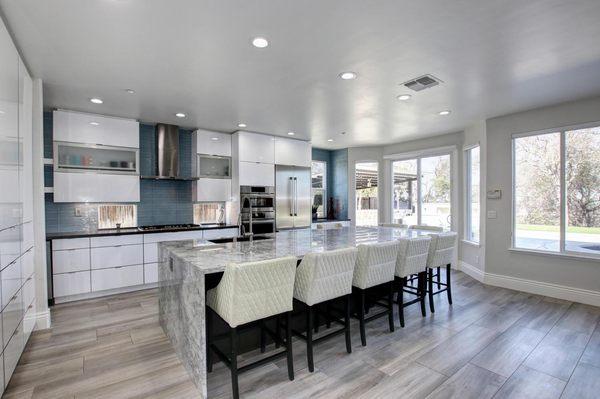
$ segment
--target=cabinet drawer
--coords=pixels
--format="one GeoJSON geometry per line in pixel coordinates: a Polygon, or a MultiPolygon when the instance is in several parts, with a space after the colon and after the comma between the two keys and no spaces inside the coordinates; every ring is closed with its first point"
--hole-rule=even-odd
{"type": "Polygon", "coordinates": [[[24,339],[24,343],[26,344],[32,332],[35,327],[36,319],[36,309],[35,302],[34,302],[28,306],[25,313],[23,321],[24,339]]]}
{"type": "Polygon", "coordinates": [[[23,300],[23,307],[24,311],[31,305],[34,300],[35,296],[35,280],[33,276],[31,276],[25,280],[22,290],[23,300]]]}
{"type": "Polygon", "coordinates": [[[2,307],[6,306],[12,298],[15,293],[21,288],[22,282],[21,258],[18,258],[8,266],[0,273],[2,292],[2,307]]]}
{"type": "Polygon", "coordinates": [[[226,228],[228,229],[223,229],[205,230],[204,233],[204,239],[208,240],[220,238],[229,238],[234,237],[238,235],[238,229],[236,228],[226,228]]]}
{"type": "Polygon", "coordinates": [[[23,337],[23,328],[20,324],[12,336],[9,337],[8,344],[5,348],[4,353],[4,378],[5,384],[8,384],[8,380],[9,381],[21,355],[24,346],[23,337]]]}
{"type": "Polygon", "coordinates": [[[4,353],[0,354],[0,397],[1,397],[4,391],[5,386],[4,369],[4,353]]]}
{"type": "Polygon", "coordinates": [[[0,269],[4,268],[20,256],[21,252],[21,244],[22,234],[21,225],[17,225],[0,231],[0,269]]]}
{"type": "Polygon", "coordinates": [[[120,246],[127,245],[143,244],[143,234],[132,234],[130,235],[109,236],[101,237],[91,237],[91,248],[100,247],[120,246]]]}
{"type": "Polygon", "coordinates": [[[33,223],[30,221],[23,224],[23,247],[21,248],[21,252],[24,252],[32,248],[34,244],[34,240],[33,223]]]}
{"type": "Polygon", "coordinates": [[[90,251],[89,247],[84,249],[74,249],[57,251],[53,251],[53,274],[67,273],[77,271],[90,270],[90,251]]]}
{"type": "Polygon", "coordinates": [[[143,265],[138,265],[134,266],[129,266],[97,270],[92,270],[92,291],[99,291],[125,287],[138,285],[142,285],[144,282],[144,274],[143,265]]]}
{"type": "Polygon", "coordinates": [[[52,241],[52,250],[66,250],[70,249],[89,248],[90,246],[90,238],[74,238],[72,239],[56,239],[52,241]]]}
{"type": "Polygon", "coordinates": [[[92,292],[91,291],[90,280],[90,271],[81,271],[79,272],[73,272],[62,274],[54,275],[53,279],[54,297],[60,297],[92,292]]]}
{"type": "Polygon", "coordinates": [[[97,269],[109,268],[123,266],[136,265],[143,264],[143,245],[131,245],[107,247],[93,248],[91,250],[91,269],[97,269]]]}
{"type": "Polygon", "coordinates": [[[188,240],[195,239],[203,239],[203,230],[194,230],[192,231],[175,232],[167,233],[144,234],[144,243],[154,243],[168,241],[188,240]]]}
{"type": "Polygon", "coordinates": [[[22,255],[21,260],[22,258],[22,264],[21,266],[22,270],[22,279],[25,280],[33,275],[34,271],[34,249],[32,248],[22,255]]]}
{"type": "Polygon", "coordinates": [[[144,264],[144,283],[147,284],[158,282],[158,263],[146,263],[148,264],[144,264]]]}
{"type": "Polygon", "coordinates": [[[144,264],[149,263],[153,263],[158,262],[158,243],[147,243],[149,244],[144,244],[144,264]]]}
{"type": "Polygon", "coordinates": [[[8,343],[8,341],[11,337],[15,331],[21,320],[23,315],[22,302],[22,295],[20,290],[13,296],[8,304],[2,312],[2,323],[3,343],[5,347],[8,343]]]}

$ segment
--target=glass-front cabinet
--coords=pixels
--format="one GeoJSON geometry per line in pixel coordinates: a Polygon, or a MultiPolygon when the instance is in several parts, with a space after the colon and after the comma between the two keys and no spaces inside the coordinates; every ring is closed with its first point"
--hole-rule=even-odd
{"type": "Polygon", "coordinates": [[[54,159],[55,171],[60,172],[91,172],[115,174],[126,174],[139,175],[139,156],[138,149],[125,147],[109,146],[94,144],[85,144],[61,142],[54,141],[54,159]]]}
{"type": "Polygon", "coordinates": [[[231,179],[231,157],[199,154],[197,156],[197,167],[198,177],[203,178],[210,178],[231,179]]]}

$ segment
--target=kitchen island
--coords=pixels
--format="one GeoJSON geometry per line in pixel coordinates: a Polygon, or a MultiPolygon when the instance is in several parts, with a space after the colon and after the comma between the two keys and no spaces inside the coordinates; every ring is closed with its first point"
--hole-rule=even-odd
{"type": "Polygon", "coordinates": [[[237,242],[216,244],[203,240],[193,240],[161,243],[159,247],[159,320],[161,325],[191,377],[205,398],[207,386],[205,328],[205,290],[207,279],[217,276],[224,271],[228,264],[265,260],[292,255],[300,259],[309,252],[319,252],[357,246],[357,245],[391,241],[403,237],[420,236],[431,232],[383,227],[347,227],[339,229],[319,230],[308,229],[283,231],[272,234],[269,239],[250,242],[237,242]]]}

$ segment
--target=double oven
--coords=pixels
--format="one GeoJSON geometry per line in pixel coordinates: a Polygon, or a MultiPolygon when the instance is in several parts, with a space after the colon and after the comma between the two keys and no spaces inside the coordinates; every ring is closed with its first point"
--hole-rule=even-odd
{"type": "Polygon", "coordinates": [[[246,232],[252,231],[255,234],[273,233],[275,230],[275,187],[269,186],[240,186],[240,207],[241,222],[246,232]]]}

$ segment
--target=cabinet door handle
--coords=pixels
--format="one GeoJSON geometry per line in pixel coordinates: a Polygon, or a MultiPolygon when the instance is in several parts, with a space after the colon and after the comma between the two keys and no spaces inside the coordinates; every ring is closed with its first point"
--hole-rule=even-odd
{"type": "Polygon", "coordinates": [[[10,301],[16,300],[17,299],[17,295],[15,294],[11,299],[10,301]]]}
{"type": "Polygon", "coordinates": [[[120,269],[124,267],[125,266],[119,266],[115,267],[115,269],[120,269]]]}

